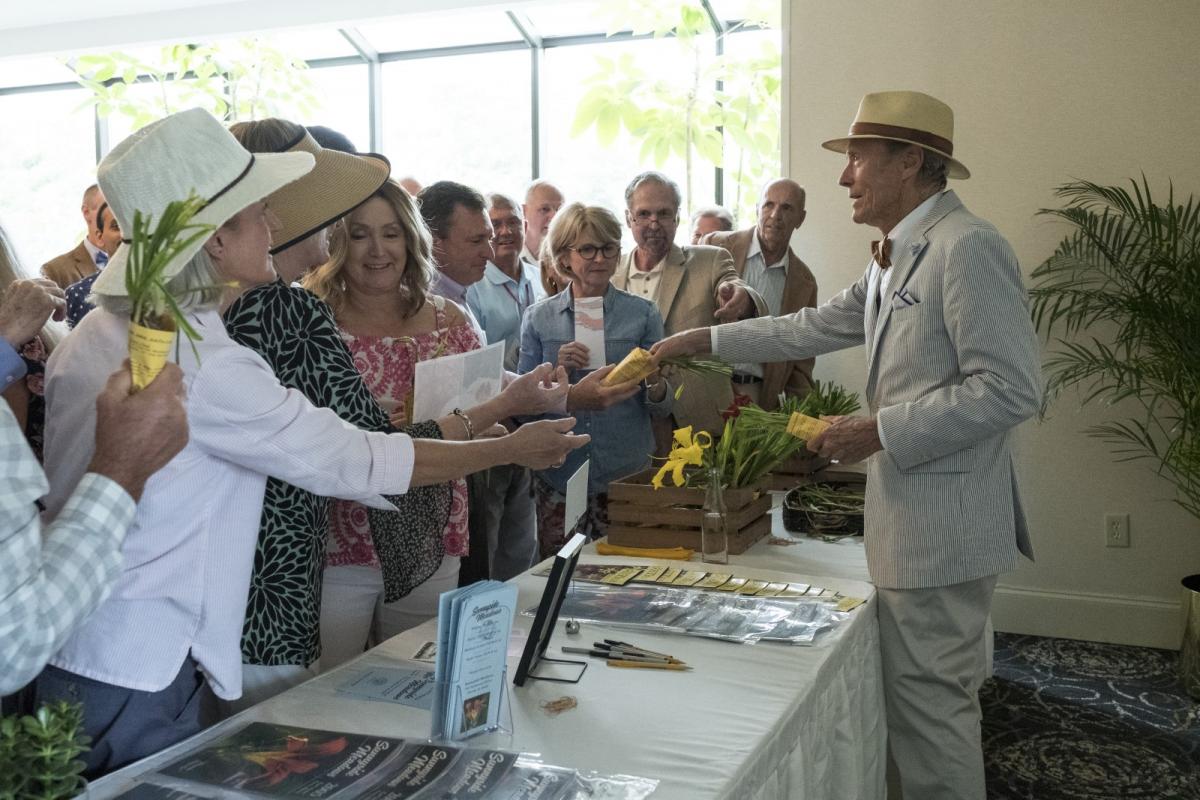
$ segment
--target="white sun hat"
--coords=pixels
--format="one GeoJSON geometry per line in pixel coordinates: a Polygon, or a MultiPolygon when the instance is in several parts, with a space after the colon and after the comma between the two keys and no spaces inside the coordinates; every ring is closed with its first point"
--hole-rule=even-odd
{"type": "MultiPolygon", "coordinates": [[[[191,221],[219,227],[243,209],[311,171],[315,162],[311,153],[252,154],[245,150],[217,119],[205,110],[196,108],[174,114],[144,127],[118,144],[100,163],[97,173],[98,182],[122,230],[127,236],[132,233],[135,210],[151,218],[151,224],[158,220],[170,202],[185,200],[194,193],[207,202],[191,221]]],[[[117,296],[126,295],[125,277],[130,247],[126,238],[92,286],[94,293],[117,296]]],[[[176,255],[164,270],[164,279],[178,274],[204,243],[203,237],[176,255]]]]}

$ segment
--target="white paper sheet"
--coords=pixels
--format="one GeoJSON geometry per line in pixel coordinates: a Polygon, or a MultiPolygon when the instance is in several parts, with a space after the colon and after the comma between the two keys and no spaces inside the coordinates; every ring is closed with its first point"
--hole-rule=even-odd
{"type": "Polygon", "coordinates": [[[415,370],[412,420],[417,422],[436,419],[449,413],[455,408],[468,408],[490,399],[500,392],[502,388],[504,344],[500,342],[478,350],[417,362],[415,370]]]}
{"type": "Polygon", "coordinates": [[[603,297],[574,298],[575,340],[589,348],[589,360],[586,369],[599,369],[607,364],[604,329],[603,297]]]}
{"type": "Polygon", "coordinates": [[[567,481],[565,495],[564,524],[563,531],[569,535],[575,525],[586,509],[590,459],[585,461],[567,481]]]}

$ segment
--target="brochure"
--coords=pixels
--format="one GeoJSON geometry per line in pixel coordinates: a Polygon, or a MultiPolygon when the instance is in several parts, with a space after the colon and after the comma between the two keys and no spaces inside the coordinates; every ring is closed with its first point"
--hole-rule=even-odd
{"type": "Polygon", "coordinates": [[[502,389],[504,344],[500,342],[480,349],[419,362],[415,364],[413,405],[411,419],[415,421],[434,420],[451,413],[454,408],[470,408],[496,396],[502,389]]]}
{"type": "Polygon", "coordinates": [[[120,796],[126,800],[189,800],[230,797],[345,800],[456,800],[460,798],[490,798],[510,800],[571,800],[578,797],[619,797],[628,800],[642,800],[657,787],[657,781],[629,776],[580,775],[577,770],[545,764],[535,755],[487,749],[464,749],[448,745],[254,722],[155,771],[138,776],[139,783],[120,796]]]}
{"type": "Polygon", "coordinates": [[[574,298],[573,307],[575,326],[575,340],[588,348],[589,359],[585,369],[591,370],[601,368],[607,363],[604,321],[603,297],[574,298]]]}
{"type": "Polygon", "coordinates": [[[495,581],[484,581],[442,594],[439,602],[438,641],[435,669],[435,694],[433,700],[432,738],[455,740],[499,727],[504,699],[508,639],[516,609],[517,591],[516,586],[495,581]]]}
{"type": "Polygon", "coordinates": [[[256,722],[210,746],[183,757],[159,770],[160,775],[236,790],[250,791],[269,796],[293,798],[323,798],[355,796],[352,788],[387,773],[393,753],[404,745],[402,740],[356,734],[279,726],[256,722]]]}
{"type": "Polygon", "coordinates": [[[337,691],[368,700],[392,702],[426,710],[431,710],[434,691],[434,674],[426,669],[418,670],[395,668],[373,667],[346,680],[337,687],[337,691]]]}

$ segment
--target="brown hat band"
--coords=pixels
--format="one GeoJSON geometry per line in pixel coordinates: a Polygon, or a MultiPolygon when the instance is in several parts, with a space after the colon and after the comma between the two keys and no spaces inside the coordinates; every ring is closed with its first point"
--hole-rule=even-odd
{"type": "Polygon", "coordinates": [[[926,131],[904,127],[877,123],[855,122],[850,127],[849,136],[874,136],[907,140],[925,146],[952,156],[953,150],[953,145],[951,141],[926,131]]]}

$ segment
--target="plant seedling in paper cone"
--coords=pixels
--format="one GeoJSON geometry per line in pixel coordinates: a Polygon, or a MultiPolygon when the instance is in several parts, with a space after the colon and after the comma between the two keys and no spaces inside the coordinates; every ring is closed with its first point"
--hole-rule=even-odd
{"type": "Polygon", "coordinates": [[[134,392],[144,388],[161,372],[177,332],[181,332],[193,343],[202,338],[187,320],[176,297],[168,290],[165,270],[178,254],[216,230],[214,225],[191,224],[191,219],[203,206],[205,200],[193,195],[186,200],[170,202],[155,225],[153,218],[136,211],[125,279],[125,288],[131,304],[129,347],[134,392]]]}
{"type": "Polygon", "coordinates": [[[691,357],[669,357],[656,361],[650,353],[642,348],[636,347],[601,381],[604,386],[613,386],[631,381],[644,379],[660,366],[668,365],[680,370],[704,374],[719,374],[727,376],[732,375],[732,368],[723,362],[713,359],[699,359],[691,357]]]}

